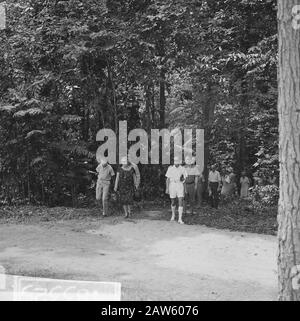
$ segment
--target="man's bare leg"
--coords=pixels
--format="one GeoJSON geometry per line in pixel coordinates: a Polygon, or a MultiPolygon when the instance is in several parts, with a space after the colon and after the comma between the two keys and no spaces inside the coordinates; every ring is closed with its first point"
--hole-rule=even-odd
{"type": "Polygon", "coordinates": [[[183,211],[183,206],[184,198],[179,198],[179,209],[178,207],[179,216],[178,223],[183,224],[184,224],[183,219],[182,221],[183,211]]]}
{"type": "Polygon", "coordinates": [[[128,217],[127,205],[123,205],[124,213],[125,214],[125,218],[129,218],[128,217]]]}
{"type": "Polygon", "coordinates": [[[128,217],[131,217],[132,214],[131,205],[128,205],[127,208],[128,217]]]}
{"type": "Polygon", "coordinates": [[[171,221],[175,221],[176,207],[176,201],[175,199],[171,199],[171,206],[172,214],[171,221]]]}

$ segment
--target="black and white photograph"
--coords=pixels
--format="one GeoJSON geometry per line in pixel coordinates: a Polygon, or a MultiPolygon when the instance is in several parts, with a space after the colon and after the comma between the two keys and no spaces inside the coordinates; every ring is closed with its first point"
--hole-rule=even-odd
{"type": "Polygon", "coordinates": [[[96,302],[98,319],[110,317],[191,317],[201,319],[201,303],[211,301],[300,301],[300,0],[0,0],[0,302],[96,302]]]}

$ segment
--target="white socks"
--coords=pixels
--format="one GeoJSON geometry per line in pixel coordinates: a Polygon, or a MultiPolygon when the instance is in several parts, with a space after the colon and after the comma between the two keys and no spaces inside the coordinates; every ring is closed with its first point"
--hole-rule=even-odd
{"type": "Polygon", "coordinates": [[[172,214],[172,216],[171,221],[175,221],[176,206],[172,207],[174,206],[171,206],[172,214]]]}
{"type": "Polygon", "coordinates": [[[179,207],[178,210],[179,214],[179,218],[178,222],[181,224],[184,224],[182,220],[183,212],[183,207],[179,207]]]}
{"type": "MultiPolygon", "coordinates": [[[[183,207],[178,207],[179,217],[178,223],[183,224],[185,223],[182,221],[183,211],[183,207]]],[[[171,205],[172,213],[171,221],[175,221],[176,207],[175,205],[174,207],[172,206],[171,205]]]]}

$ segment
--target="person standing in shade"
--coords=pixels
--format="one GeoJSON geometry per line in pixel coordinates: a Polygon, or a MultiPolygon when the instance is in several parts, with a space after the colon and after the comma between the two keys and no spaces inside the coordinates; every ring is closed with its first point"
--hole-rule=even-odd
{"type": "Polygon", "coordinates": [[[250,179],[246,176],[246,172],[244,170],[241,175],[240,182],[241,188],[240,193],[240,197],[243,199],[248,198],[249,194],[250,179]]]}
{"type": "Polygon", "coordinates": [[[209,173],[208,182],[209,190],[209,194],[211,198],[211,204],[213,208],[218,208],[219,198],[218,192],[220,191],[221,187],[221,177],[220,173],[216,170],[216,166],[214,165],[213,164],[209,173]]]}
{"type": "Polygon", "coordinates": [[[184,214],[186,214],[187,203],[188,205],[189,203],[191,214],[193,215],[194,210],[195,198],[197,190],[198,180],[199,175],[200,177],[200,173],[198,169],[195,164],[195,158],[186,157],[185,160],[185,169],[187,173],[187,177],[185,181],[185,191],[184,210],[184,214]]]}
{"type": "Polygon", "coordinates": [[[102,159],[100,163],[96,169],[98,176],[96,188],[96,200],[98,201],[102,201],[103,215],[103,216],[107,216],[108,214],[108,202],[111,180],[115,175],[113,168],[109,165],[106,159],[102,159]]]}
{"type": "Polygon", "coordinates": [[[115,189],[114,187],[115,192],[119,191],[119,200],[122,205],[124,210],[125,218],[129,218],[132,214],[132,210],[131,208],[133,204],[133,200],[135,191],[138,188],[136,176],[136,172],[133,165],[129,162],[127,157],[123,157],[121,160],[121,166],[118,171],[115,184],[115,189]]]}
{"type": "Polygon", "coordinates": [[[179,215],[178,224],[184,224],[183,219],[184,192],[184,183],[187,177],[186,169],[182,166],[180,161],[178,157],[174,157],[174,165],[169,167],[166,174],[166,193],[169,194],[171,201],[171,206],[172,214],[171,221],[175,221],[176,207],[176,198],[178,198],[178,211],[179,215]]]}
{"type": "Polygon", "coordinates": [[[198,181],[197,188],[197,202],[198,208],[201,208],[203,204],[203,199],[204,185],[205,181],[204,170],[198,177],[197,183],[198,181]]]}
{"type": "Polygon", "coordinates": [[[227,197],[225,196],[230,196],[234,194],[236,191],[235,175],[234,174],[232,168],[228,167],[230,168],[226,168],[225,173],[223,177],[221,177],[222,181],[222,184],[221,195],[227,197]]]}

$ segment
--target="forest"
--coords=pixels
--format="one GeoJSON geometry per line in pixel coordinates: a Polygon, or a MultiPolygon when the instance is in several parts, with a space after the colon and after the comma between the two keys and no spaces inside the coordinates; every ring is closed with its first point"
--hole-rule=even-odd
{"type": "MultiPolygon", "coordinates": [[[[259,177],[263,183],[254,194],[269,206],[277,205],[278,188],[268,184],[268,177],[275,177],[278,182],[279,168],[278,151],[277,76],[277,6],[275,0],[189,0],[110,0],[106,1],[90,0],[51,1],[47,0],[8,0],[7,5],[7,28],[0,31],[0,135],[1,139],[0,160],[0,202],[5,205],[30,203],[51,206],[78,206],[88,203],[94,198],[95,177],[89,172],[97,167],[95,154],[99,144],[96,140],[96,134],[102,128],[111,128],[117,132],[119,120],[127,120],[129,128],[143,128],[148,132],[153,128],[203,128],[205,132],[205,174],[209,165],[216,163],[220,171],[231,165],[238,178],[244,169],[251,178],[259,177]]],[[[144,199],[151,201],[164,198],[164,167],[159,165],[140,166],[142,177],[141,189],[144,199]]]]}

